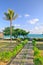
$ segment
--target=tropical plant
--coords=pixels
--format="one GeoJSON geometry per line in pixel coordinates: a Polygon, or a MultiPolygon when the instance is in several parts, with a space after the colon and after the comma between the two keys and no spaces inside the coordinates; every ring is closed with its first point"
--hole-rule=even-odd
{"type": "Polygon", "coordinates": [[[33,61],[34,61],[34,65],[43,65],[43,57],[41,56],[36,56],[33,61]]]}
{"type": "Polygon", "coordinates": [[[33,38],[32,42],[33,46],[36,46],[36,42],[33,38]]]}
{"type": "Polygon", "coordinates": [[[34,40],[32,40],[33,47],[34,53],[34,60],[33,58],[34,65],[43,65],[43,58],[40,54],[40,50],[36,47],[36,41],[34,40]]]}
{"type": "Polygon", "coordinates": [[[10,37],[12,43],[12,20],[15,20],[17,18],[17,14],[14,14],[16,13],[12,10],[10,8],[6,14],[6,12],[4,13],[5,17],[4,18],[5,20],[9,20],[10,22],[10,37]]]}
{"type": "Polygon", "coordinates": [[[33,47],[34,52],[34,56],[38,56],[40,54],[40,50],[36,47],[33,47]]]}

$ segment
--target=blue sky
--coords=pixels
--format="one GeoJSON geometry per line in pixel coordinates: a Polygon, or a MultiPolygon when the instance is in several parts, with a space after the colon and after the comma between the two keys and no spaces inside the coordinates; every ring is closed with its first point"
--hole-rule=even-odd
{"type": "Polygon", "coordinates": [[[14,28],[21,28],[27,30],[25,31],[30,31],[30,33],[36,33],[34,34],[38,33],[39,34],[43,32],[43,0],[0,0],[0,31],[2,31],[5,27],[10,26],[10,22],[3,19],[4,15],[4,12],[7,12],[9,8],[10,9],[11,9],[15,11],[15,13],[19,14],[18,15],[18,18],[12,22],[12,25],[16,27],[14,28]]]}

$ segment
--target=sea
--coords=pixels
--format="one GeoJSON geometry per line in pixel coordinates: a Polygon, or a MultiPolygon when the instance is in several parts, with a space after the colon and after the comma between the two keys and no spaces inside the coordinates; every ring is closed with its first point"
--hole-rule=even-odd
{"type": "MultiPolygon", "coordinates": [[[[43,38],[43,34],[28,34],[27,37],[30,38],[43,38]]],[[[5,36],[4,34],[4,39],[10,39],[10,36],[5,36]]],[[[18,37],[22,38],[24,37],[20,36],[18,37]]],[[[12,38],[14,38],[13,35],[12,38]]]]}
{"type": "Polygon", "coordinates": [[[43,34],[28,34],[28,38],[43,38],[43,34]]]}

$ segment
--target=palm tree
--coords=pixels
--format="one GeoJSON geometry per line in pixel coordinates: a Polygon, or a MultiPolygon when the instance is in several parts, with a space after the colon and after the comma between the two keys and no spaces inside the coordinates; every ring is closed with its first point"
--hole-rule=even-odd
{"type": "Polygon", "coordinates": [[[18,15],[16,14],[15,13],[13,10],[9,9],[7,13],[6,12],[4,13],[5,17],[4,18],[5,20],[9,20],[10,22],[10,37],[12,43],[12,20],[15,20],[16,19],[18,15]]]}

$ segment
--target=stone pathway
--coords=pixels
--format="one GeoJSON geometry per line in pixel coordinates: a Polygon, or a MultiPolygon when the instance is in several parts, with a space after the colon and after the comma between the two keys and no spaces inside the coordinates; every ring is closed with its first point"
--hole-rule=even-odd
{"type": "Polygon", "coordinates": [[[33,47],[31,43],[32,42],[28,42],[21,51],[22,52],[18,52],[20,53],[11,61],[12,62],[8,64],[10,65],[34,65],[33,62],[33,54],[34,54],[32,49],[33,47]]]}

